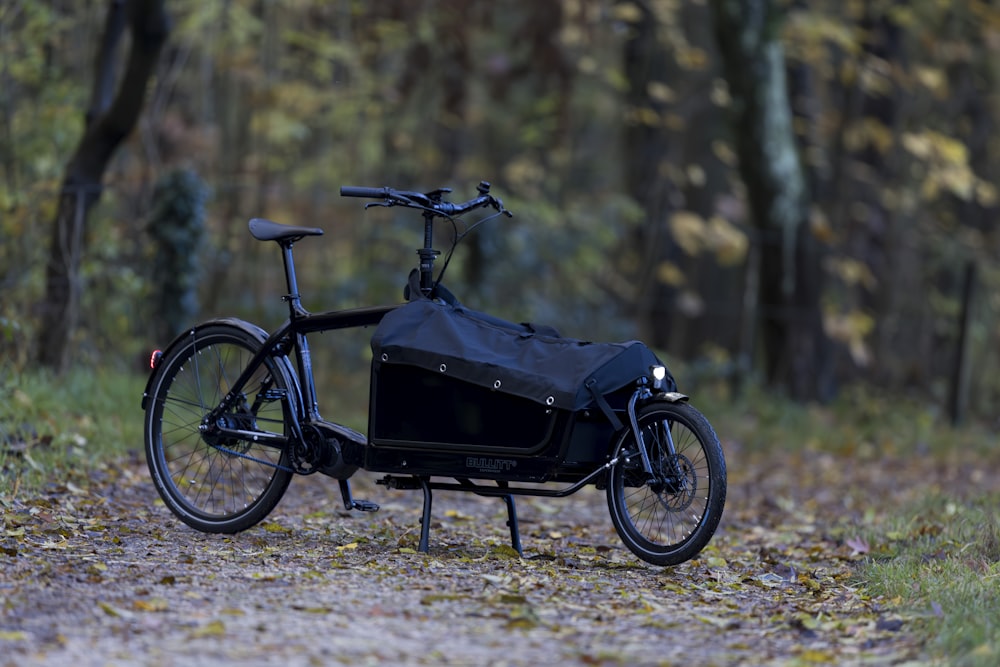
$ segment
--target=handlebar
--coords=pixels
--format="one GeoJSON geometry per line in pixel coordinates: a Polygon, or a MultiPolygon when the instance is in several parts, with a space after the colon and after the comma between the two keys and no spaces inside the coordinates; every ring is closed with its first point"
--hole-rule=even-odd
{"type": "Polygon", "coordinates": [[[391,189],[386,187],[380,188],[349,186],[342,186],[340,189],[341,196],[350,197],[369,198],[376,199],[389,196],[391,189]]]}
{"type": "Polygon", "coordinates": [[[462,203],[443,202],[442,196],[452,191],[446,187],[426,193],[396,190],[389,187],[341,186],[340,191],[341,196],[383,200],[365,205],[370,206],[401,206],[420,209],[432,214],[448,217],[460,216],[478,208],[489,206],[508,217],[512,217],[511,213],[504,208],[501,200],[489,194],[490,182],[482,181],[477,187],[480,196],[462,203]]]}

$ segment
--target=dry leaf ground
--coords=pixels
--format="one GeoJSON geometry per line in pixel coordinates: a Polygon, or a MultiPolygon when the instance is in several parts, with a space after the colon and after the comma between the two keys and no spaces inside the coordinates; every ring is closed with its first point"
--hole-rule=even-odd
{"type": "Polygon", "coordinates": [[[520,559],[508,548],[502,501],[446,492],[436,493],[430,555],[415,553],[421,500],[419,492],[388,491],[359,476],[355,494],[383,504],[378,514],[343,513],[335,482],[321,477],[297,478],[268,522],[236,536],[202,535],[177,522],[157,500],[142,462],[100,472],[87,485],[57,486],[42,496],[15,500],[3,508],[0,581],[3,603],[0,618],[0,665],[363,665],[570,665],[895,664],[922,659],[909,622],[856,586],[852,570],[863,549],[856,529],[932,485],[961,484],[977,474],[973,468],[881,460],[865,462],[814,453],[757,455],[729,446],[730,497],[717,537],[698,559],[668,570],[646,566],[627,553],[612,529],[603,494],[591,488],[567,499],[523,499],[518,503],[526,558],[520,559]]]}

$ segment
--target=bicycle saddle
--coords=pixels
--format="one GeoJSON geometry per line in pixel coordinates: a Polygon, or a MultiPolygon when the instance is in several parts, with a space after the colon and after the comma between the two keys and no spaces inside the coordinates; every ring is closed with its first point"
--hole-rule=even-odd
{"type": "Polygon", "coordinates": [[[255,239],[263,241],[291,241],[300,239],[305,236],[318,235],[323,235],[325,230],[318,228],[284,225],[273,221],[261,218],[254,218],[249,221],[249,231],[255,239]]]}

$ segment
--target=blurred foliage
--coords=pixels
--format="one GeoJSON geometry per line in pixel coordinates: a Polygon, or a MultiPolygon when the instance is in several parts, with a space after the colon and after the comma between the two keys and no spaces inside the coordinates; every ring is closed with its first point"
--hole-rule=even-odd
{"type": "MultiPolygon", "coordinates": [[[[283,318],[281,263],[275,247],[251,240],[244,227],[251,216],[325,227],[327,235],[296,246],[305,303],[314,310],[396,301],[420,239],[420,219],[337,198],[338,185],[391,185],[409,190],[453,186],[456,200],[470,197],[478,180],[488,179],[516,216],[480,226],[457,250],[445,281],[466,304],[511,318],[552,323],[569,335],[590,338],[647,337],[703,375],[744,376],[754,355],[747,265],[764,242],[748,225],[727,115],[731,99],[720,71],[707,3],[667,0],[453,1],[205,2],[175,0],[168,5],[175,24],[141,128],[115,158],[89,232],[84,318],[75,343],[78,357],[134,366],[148,342],[149,261],[158,251],[140,232],[150,219],[155,183],[174,168],[196,173],[215,193],[206,208],[205,271],[199,283],[200,317],[234,314],[272,326],[283,318]],[[666,194],[660,204],[638,203],[629,194],[625,130],[649,128],[667,139],[652,169],[666,194]],[[665,59],[639,92],[623,68],[623,45],[645,15],[655,16],[654,35],[665,59]]],[[[981,1],[778,2],[787,12],[783,35],[801,149],[813,200],[812,232],[824,243],[826,332],[838,343],[838,375],[846,385],[858,379],[944,401],[955,359],[962,276],[969,261],[980,267],[969,342],[970,407],[989,417],[999,396],[999,238],[993,219],[997,211],[1000,9],[981,1]]],[[[105,6],[22,0],[0,6],[0,354],[20,370],[30,357],[47,241],[61,170],[78,138],[105,6]]],[[[352,338],[327,335],[327,367],[362,373],[367,354],[352,338]]],[[[447,251],[452,229],[437,228],[437,246],[447,251]]]]}
{"type": "Polygon", "coordinates": [[[152,258],[151,285],[153,293],[151,318],[154,323],[153,330],[161,340],[177,334],[194,320],[198,313],[198,288],[202,275],[200,259],[205,222],[205,203],[210,193],[196,174],[188,169],[168,172],[157,184],[153,197],[153,210],[147,231],[153,239],[156,251],[152,258]]]}

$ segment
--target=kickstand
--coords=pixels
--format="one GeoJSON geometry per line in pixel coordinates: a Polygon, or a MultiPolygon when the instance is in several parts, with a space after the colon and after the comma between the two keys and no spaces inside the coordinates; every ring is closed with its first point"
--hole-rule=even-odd
{"type": "Polygon", "coordinates": [[[424,499],[421,523],[421,530],[418,551],[425,553],[429,553],[429,535],[431,515],[432,495],[430,484],[427,478],[421,477],[419,481],[423,491],[424,499]]]}
{"type": "MultiPolygon", "coordinates": [[[[418,477],[418,481],[424,497],[418,552],[429,553],[429,536],[433,496],[431,484],[428,477],[418,477]]],[[[507,493],[500,496],[504,501],[507,509],[508,517],[507,525],[510,531],[511,545],[520,557],[524,557],[519,532],[519,526],[513,494],[507,493]]],[[[503,481],[497,481],[498,486],[502,489],[507,489],[507,483],[503,481]]],[[[464,486],[470,486],[466,482],[464,486]]]]}
{"type": "MultiPolygon", "coordinates": [[[[507,526],[510,528],[511,546],[523,559],[523,552],[519,532],[519,526],[514,498],[512,494],[507,494],[502,496],[507,508],[508,516],[507,526]]],[[[502,488],[507,488],[507,482],[497,481],[498,486],[502,488]]]]}
{"type": "Polygon", "coordinates": [[[511,545],[520,557],[524,557],[520,539],[516,509],[513,496],[508,494],[503,497],[507,507],[508,515],[507,525],[510,527],[511,545]]]}

